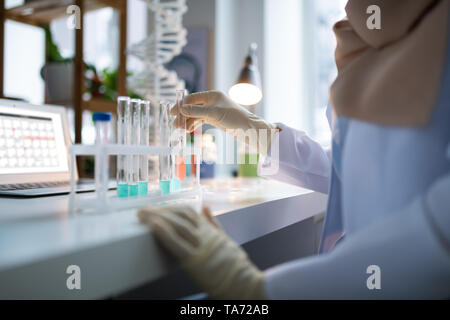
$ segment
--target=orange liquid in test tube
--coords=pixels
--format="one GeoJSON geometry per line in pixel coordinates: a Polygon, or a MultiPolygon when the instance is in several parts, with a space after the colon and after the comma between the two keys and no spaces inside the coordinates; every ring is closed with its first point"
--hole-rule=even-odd
{"type": "Polygon", "coordinates": [[[195,155],[191,155],[191,175],[194,176],[196,175],[196,162],[195,155]]]}
{"type": "Polygon", "coordinates": [[[184,156],[177,156],[176,171],[177,178],[180,180],[184,180],[186,177],[186,160],[184,156]]]}

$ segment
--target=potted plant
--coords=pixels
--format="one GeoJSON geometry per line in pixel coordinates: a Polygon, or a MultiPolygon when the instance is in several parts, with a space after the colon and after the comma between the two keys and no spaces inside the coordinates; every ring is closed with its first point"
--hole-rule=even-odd
{"type": "Polygon", "coordinates": [[[47,48],[46,57],[46,63],[41,70],[41,75],[45,82],[46,96],[47,102],[55,104],[70,105],[73,99],[73,81],[74,67],[73,58],[64,58],[61,54],[56,44],[54,43],[49,26],[43,27],[45,34],[47,48]]]}

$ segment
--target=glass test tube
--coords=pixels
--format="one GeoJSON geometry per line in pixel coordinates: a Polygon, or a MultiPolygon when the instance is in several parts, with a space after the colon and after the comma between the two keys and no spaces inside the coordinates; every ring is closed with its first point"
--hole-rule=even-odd
{"type": "MultiPolygon", "coordinates": [[[[130,112],[131,116],[130,121],[130,134],[131,136],[130,141],[132,145],[140,145],[140,107],[141,99],[130,99],[130,112]]],[[[129,196],[138,196],[138,187],[139,169],[140,155],[128,155],[130,167],[129,165],[129,196]]]]}
{"type": "MultiPolygon", "coordinates": [[[[103,201],[106,199],[107,194],[108,190],[109,174],[109,156],[104,154],[100,154],[95,157],[95,181],[96,187],[97,197],[103,201]]],[[[111,113],[93,113],[93,120],[95,124],[96,132],[95,145],[102,145],[109,144],[110,140],[111,124],[111,113]]]]}
{"type": "MultiPolygon", "coordinates": [[[[147,100],[142,100],[140,104],[140,146],[149,146],[150,132],[150,102],[147,100]]],[[[139,195],[143,195],[148,193],[149,169],[149,159],[148,155],[141,155],[140,158],[139,170],[138,193],[139,195]]]]}
{"type": "MultiPolygon", "coordinates": [[[[171,105],[167,102],[164,101],[160,103],[159,131],[159,142],[160,146],[166,147],[170,147],[170,141],[171,131],[169,109],[171,105]]],[[[170,155],[159,155],[159,163],[160,187],[162,194],[166,194],[170,193],[170,182],[171,178],[170,165],[170,155]]]]}
{"type": "MultiPolygon", "coordinates": [[[[170,189],[172,192],[181,189],[181,181],[178,177],[178,164],[179,154],[182,152],[181,149],[180,129],[176,126],[175,122],[177,121],[177,116],[169,116],[170,122],[169,120],[170,134],[171,132],[170,139],[170,148],[171,152],[170,157],[170,189]]],[[[170,106],[169,109],[170,111],[170,106]]]]}
{"type": "MultiPolygon", "coordinates": [[[[150,126],[149,141],[149,145],[154,146],[160,146],[159,140],[160,122],[160,111],[161,105],[160,107],[159,103],[156,105],[151,105],[150,110],[150,126]]],[[[159,189],[159,155],[149,155],[149,190],[159,189]]]]}
{"type": "MultiPolygon", "coordinates": [[[[187,127],[186,118],[178,111],[177,118],[177,124],[176,126],[178,131],[179,139],[179,153],[176,159],[176,177],[180,180],[184,180],[186,177],[186,146],[187,148],[186,141],[187,127]]],[[[176,90],[176,103],[180,106],[184,104],[185,94],[186,90],[176,90]]]]}
{"type": "MultiPolygon", "coordinates": [[[[129,143],[130,129],[129,131],[130,113],[130,97],[118,97],[117,102],[117,144],[124,145],[129,143]]],[[[117,193],[118,197],[127,197],[129,192],[128,189],[128,171],[127,156],[123,155],[117,155],[117,193]]]]}

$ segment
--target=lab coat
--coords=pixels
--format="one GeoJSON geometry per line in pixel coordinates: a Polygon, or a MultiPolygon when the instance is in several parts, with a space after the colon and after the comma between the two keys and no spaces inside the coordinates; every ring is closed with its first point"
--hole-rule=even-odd
{"type": "Polygon", "coordinates": [[[302,132],[278,123],[282,130],[279,135],[279,159],[275,159],[273,149],[260,164],[260,168],[276,160],[280,170],[272,178],[324,193],[329,195],[319,255],[286,263],[266,270],[266,290],[269,298],[282,299],[409,298],[450,298],[450,49],[448,49],[441,87],[431,119],[426,127],[416,128],[378,125],[343,117],[331,117],[331,107],[326,111],[332,128],[332,146],[330,150],[325,149],[302,132]],[[372,288],[377,280],[379,288],[372,288]]]}

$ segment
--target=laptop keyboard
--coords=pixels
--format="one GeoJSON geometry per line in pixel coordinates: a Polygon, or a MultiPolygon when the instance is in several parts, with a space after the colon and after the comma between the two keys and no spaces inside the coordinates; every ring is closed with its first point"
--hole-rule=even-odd
{"type": "Polygon", "coordinates": [[[23,190],[28,189],[48,188],[51,187],[62,187],[69,186],[69,183],[66,181],[57,181],[55,182],[50,182],[34,183],[14,184],[8,184],[0,185],[0,191],[23,190]]]}

